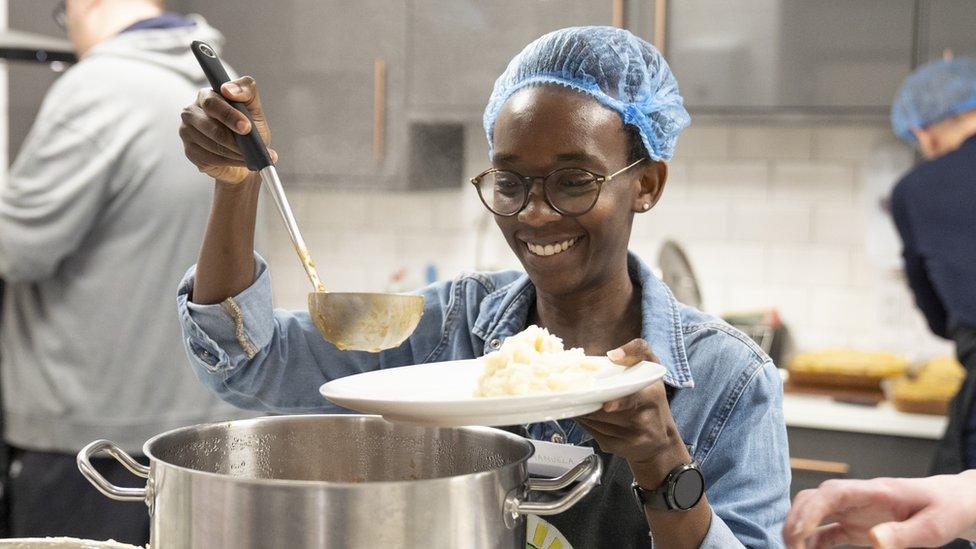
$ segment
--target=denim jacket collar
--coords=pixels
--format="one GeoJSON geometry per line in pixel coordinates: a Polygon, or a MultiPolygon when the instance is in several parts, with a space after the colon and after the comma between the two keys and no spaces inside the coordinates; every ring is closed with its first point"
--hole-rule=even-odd
{"type": "MultiPolygon", "coordinates": [[[[670,290],[637,255],[628,253],[628,267],[632,279],[639,284],[642,295],[642,336],[649,344],[667,371],[664,380],[668,385],[678,388],[689,388],[694,386],[685,348],[679,305],[670,290]]],[[[494,351],[501,341],[525,328],[529,312],[535,298],[535,289],[526,273],[513,282],[489,294],[482,302],[472,332],[485,341],[484,353],[494,351]]]]}

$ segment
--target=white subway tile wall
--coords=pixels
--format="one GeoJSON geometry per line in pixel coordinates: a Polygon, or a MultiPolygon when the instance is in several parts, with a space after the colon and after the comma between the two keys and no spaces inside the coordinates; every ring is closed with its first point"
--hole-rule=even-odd
{"type": "Polygon", "coordinates": [[[718,125],[702,125],[694,124],[682,132],[675,154],[675,160],[725,159],[730,157],[729,151],[730,145],[730,127],[718,125]]]}
{"type": "Polygon", "coordinates": [[[731,199],[753,202],[767,200],[769,193],[769,162],[764,161],[730,159],[726,160],[703,160],[691,163],[689,175],[689,191],[696,197],[706,197],[726,200],[731,199]]]}
{"type": "Polygon", "coordinates": [[[812,153],[811,157],[818,160],[837,160],[861,163],[872,154],[880,142],[893,139],[890,128],[886,123],[874,125],[822,125],[813,129],[812,153]]]}
{"type": "Polygon", "coordinates": [[[788,243],[804,244],[810,242],[812,213],[810,204],[797,201],[786,201],[781,200],[760,204],[738,203],[731,205],[731,238],[738,241],[788,243]]]}
{"type": "Polygon", "coordinates": [[[854,166],[844,163],[818,160],[801,162],[793,161],[774,162],[772,170],[772,194],[774,198],[782,200],[824,203],[834,203],[849,205],[853,203],[857,187],[854,176],[854,166]]]}
{"type": "MultiPolygon", "coordinates": [[[[891,286],[902,282],[874,268],[865,253],[866,202],[858,197],[865,192],[865,168],[881,142],[890,147],[890,132],[885,125],[764,125],[733,123],[696,124],[681,135],[664,197],[653,210],[636,218],[630,247],[652,264],[662,240],[672,237],[685,246],[701,282],[706,311],[717,313],[775,306],[790,328],[798,349],[832,346],[891,347],[905,341],[903,351],[919,356],[948,351],[948,347],[927,334],[910,300],[891,286]],[[887,327],[893,316],[909,319],[896,328],[887,327]]],[[[467,182],[460,182],[456,190],[421,192],[354,192],[317,189],[311,181],[287,190],[327,287],[339,291],[376,291],[414,288],[426,283],[428,267],[433,266],[439,279],[451,278],[464,270],[518,268],[518,264],[467,182]]],[[[272,272],[277,307],[303,308],[309,286],[273,208],[265,205],[266,249],[272,272]]],[[[487,152],[481,128],[473,124],[466,133],[466,168],[473,174],[487,167],[487,152]]]]}
{"type": "Polygon", "coordinates": [[[811,149],[813,132],[812,128],[798,127],[742,126],[734,128],[731,132],[730,157],[734,158],[767,160],[772,159],[789,159],[808,160],[811,156],[811,149]]]}

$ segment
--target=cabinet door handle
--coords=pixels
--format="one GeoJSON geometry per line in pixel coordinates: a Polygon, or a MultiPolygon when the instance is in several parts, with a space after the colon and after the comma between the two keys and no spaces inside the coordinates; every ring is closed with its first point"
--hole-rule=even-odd
{"type": "Polygon", "coordinates": [[[383,159],[385,154],[385,127],[386,105],[386,63],[384,58],[374,58],[374,70],[373,109],[374,113],[373,128],[373,160],[380,163],[383,159]]]}
{"type": "Polygon", "coordinates": [[[655,0],[654,34],[653,39],[655,47],[660,51],[662,55],[666,54],[667,4],[667,0],[655,0]]]}
{"type": "Polygon", "coordinates": [[[790,458],[790,465],[793,470],[845,476],[850,473],[850,464],[842,462],[820,460],[801,458],[790,458]]]}

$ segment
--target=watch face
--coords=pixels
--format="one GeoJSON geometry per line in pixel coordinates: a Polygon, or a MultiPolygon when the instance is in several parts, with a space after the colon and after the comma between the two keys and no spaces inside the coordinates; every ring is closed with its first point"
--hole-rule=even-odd
{"type": "Polygon", "coordinates": [[[698,503],[704,492],[704,483],[702,474],[696,468],[690,468],[681,472],[678,476],[674,484],[673,497],[674,502],[679,509],[684,510],[690,509],[698,503]]]}

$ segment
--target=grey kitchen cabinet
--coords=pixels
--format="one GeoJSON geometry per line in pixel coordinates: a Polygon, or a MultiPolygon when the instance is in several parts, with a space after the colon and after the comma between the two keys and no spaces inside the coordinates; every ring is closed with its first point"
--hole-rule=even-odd
{"type": "MultiPolygon", "coordinates": [[[[274,134],[274,146],[280,154],[279,170],[286,179],[353,187],[427,188],[460,183],[462,158],[432,164],[424,159],[439,154],[455,135],[463,135],[462,125],[478,122],[494,81],[514,54],[542,33],[569,25],[612,24],[614,0],[569,0],[551,1],[495,0],[488,2],[469,0],[284,0],[274,3],[274,10],[260,11],[258,2],[215,3],[202,0],[180,0],[176,7],[201,13],[228,37],[224,57],[237,69],[257,77],[274,134]]],[[[451,146],[452,155],[463,155],[463,147],[451,146]]]]}
{"type": "Polygon", "coordinates": [[[251,74],[258,80],[274,136],[273,146],[280,154],[279,170],[286,182],[303,182],[351,188],[427,189],[462,184],[466,128],[478,124],[495,79],[519,50],[543,33],[570,25],[610,25],[616,15],[646,36],[653,25],[653,0],[280,0],[272,5],[256,0],[210,2],[203,0],[173,0],[173,8],[200,13],[227,36],[224,57],[238,72],[251,74]]]}
{"type": "Polygon", "coordinates": [[[404,112],[405,58],[405,0],[278,0],[271,11],[266,3],[253,3],[255,10],[244,9],[240,2],[208,2],[201,0],[183,0],[181,8],[202,14],[227,37],[223,56],[237,71],[256,77],[273,132],[273,146],[280,154],[279,170],[285,180],[332,184],[346,188],[403,186],[407,131],[404,112]]]}
{"type": "Polygon", "coordinates": [[[976,3],[972,0],[920,0],[919,35],[920,49],[918,62],[923,62],[941,57],[944,50],[949,49],[954,55],[976,57],[976,3]]]}
{"type": "Polygon", "coordinates": [[[937,444],[936,440],[918,438],[795,427],[787,427],[792,467],[791,499],[802,489],[814,488],[824,481],[833,478],[846,478],[863,479],[879,477],[914,477],[927,476],[930,463],[937,444]]]}
{"type": "Polygon", "coordinates": [[[683,0],[668,3],[666,54],[677,77],[687,104],[692,112],[755,112],[800,111],[839,114],[847,112],[886,113],[897,86],[913,67],[915,0],[744,0],[737,2],[718,0],[683,0]]]}
{"type": "Polygon", "coordinates": [[[300,173],[339,176],[349,178],[393,178],[402,155],[402,129],[404,66],[404,1],[362,0],[355,2],[339,0],[297,0],[299,6],[290,22],[291,31],[288,35],[295,56],[278,84],[284,106],[280,119],[290,130],[285,142],[290,155],[296,155],[300,162],[295,169],[300,173]]]}
{"type": "Polygon", "coordinates": [[[408,103],[415,118],[456,118],[476,121],[490,94],[494,81],[505,68],[509,60],[527,44],[544,33],[564,27],[578,25],[609,25],[613,22],[613,0],[567,0],[553,1],[493,0],[489,2],[470,0],[410,0],[408,7],[408,103]]]}

